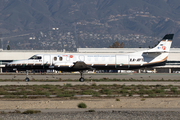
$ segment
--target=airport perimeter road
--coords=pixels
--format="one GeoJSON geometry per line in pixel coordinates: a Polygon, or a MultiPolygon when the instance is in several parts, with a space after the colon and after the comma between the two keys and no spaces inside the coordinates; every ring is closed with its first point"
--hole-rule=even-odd
{"type": "MultiPolygon", "coordinates": [[[[139,73],[141,74],[135,73],[131,73],[127,74],[123,73],[98,73],[90,74],[86,73],[85,75],[84,73],[84,78],[87,79],[122,79],[120,80],[124,79],[127,80],[131,79],[140,80],[173,80],[180,80],[180,74],[176,73],[170,73],[172,74],[166,73],[139,73]]],[[[61,73],[63,74],[29,74],[30,81],[31,80],[35,79],[38,80],[60,80],[58,79],[67,80],[69,79],[74,80],[78,80],[80,78],[80,74],[76,73],[65,73],[67,74],[61,73]]],[[[5,79],[16,80],[23,80],[27,77],[26,76],[25,74],[12,74],[6,73],[8,74],[0,74],[0,79],[5,80],[5,79]]]]}

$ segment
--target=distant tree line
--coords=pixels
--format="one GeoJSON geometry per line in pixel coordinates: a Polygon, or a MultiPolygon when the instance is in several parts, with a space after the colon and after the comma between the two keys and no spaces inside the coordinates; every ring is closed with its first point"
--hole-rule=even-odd
{"type": "Polygon", "coordinates": [[[8,44],[7,49],[8,50],[10,50],[10,46],[8,44]]]}
{"type": "Polygon", "coordinates": [[[109,48],[124,48],[124,46],[123,42],[120,43],[117,41],[113,43],[112,46],[110,44],[109,48]]]}

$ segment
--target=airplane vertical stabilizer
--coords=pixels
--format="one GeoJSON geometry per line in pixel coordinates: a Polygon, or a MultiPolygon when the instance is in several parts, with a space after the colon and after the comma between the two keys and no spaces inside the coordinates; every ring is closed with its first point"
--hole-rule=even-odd
{"type": "Polygon", "coordinates": [[[144,51],[143,51],[144,61],[148,63],[154,64],[155,63],[161,63],[167,60],[169,53],[172,42],[172,41],[174,34],[166,34],[157,46],[151,49],[144,51]]]}
{"type": "Polygon", "coordinates": [[[147,53],[150,52],[169,52],[170,50],[170,46],[171,48],[172,41],[174,34],[166,34],[157,46],[153,48],[146,51],[147,53]]]}

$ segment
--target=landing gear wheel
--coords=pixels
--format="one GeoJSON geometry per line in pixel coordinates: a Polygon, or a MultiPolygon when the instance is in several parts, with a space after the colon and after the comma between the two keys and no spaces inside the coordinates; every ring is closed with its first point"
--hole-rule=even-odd
{"type": "Polygon", "coordinates": [[[82,76],[79,80],[80,82],[84,82],[84,78],[82,76]]]}
{"type": "Polygon", "coordinates": [[[29,82],[28,74],[28,70],[26,70],[26,76],[25,81],[28,82],[29,82]]]}
{"type": "Polygon", "coordinates": [[[83,71],[79,71],[81,75],[81,76],[79,80],[80,82],[84,82],[85,79],[83,77],[83,71]]]}
{"type": "Polygon", "coordinates": [[[27,76],[25,79],[26,82],[29,82],[29,78],[27,76]]]}

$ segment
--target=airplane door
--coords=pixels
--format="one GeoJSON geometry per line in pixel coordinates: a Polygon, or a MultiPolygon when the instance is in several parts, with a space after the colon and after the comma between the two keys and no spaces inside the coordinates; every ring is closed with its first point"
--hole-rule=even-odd
{"type": "Polygon", "coordinates": [[[51,64],[51,56],[49,55],[44,55],[43,65],[44,64],[51,64]]]}
{"type": "Polygon", "coordinates": [[[129,56],[127,55],[116,55],[116,67],[125,66],[130,67],[129,64],[129,56]]]}

